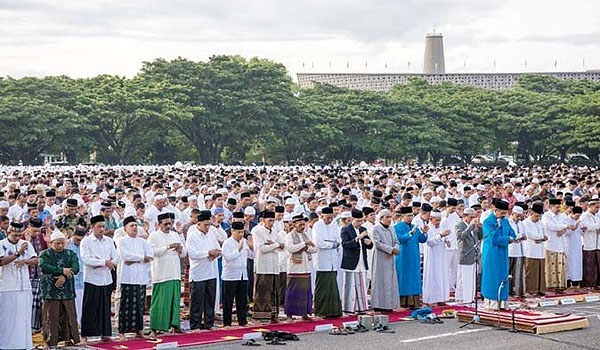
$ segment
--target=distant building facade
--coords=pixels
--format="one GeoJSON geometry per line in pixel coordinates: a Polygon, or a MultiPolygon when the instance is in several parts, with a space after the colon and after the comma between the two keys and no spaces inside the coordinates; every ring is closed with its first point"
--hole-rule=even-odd
{"type": "Polygon", "coordinates": [[[335,86],[355,89],[377,91],[389,91],[394,85],[405,84],[411,78],[420,78],[425,80],[431,84],[438,84],[444,82],[449,82],[454,84],[475,86],[481,88],[494,90],[509,89],[514,86],[521,75],[528,74],[535,74],[555,77],[561,79],[567,79],[580,80],[585,79],[600,82],[600,71],[588,71],[586,72],[551,72],[523,73],[460,73],[438,74],[396,73],[297,73],[298,83],[301,88],[307,88],[312,87],[317,83],[321,83],[330,84],[335,86]]]}
{"type": "Polygon", "coordinates": [[[528,74],[546,75],[561,79],[586,80],[600,81],[600,70],[577,72],[553,72],[521,73],[446,73],[443,43],[443,37],[441,33],[428,33],[425,39],[425,47],[423,73],[297,73],[298,83],[301,88],[311,88],[317,83],[331,84],[335,86],[355,89],[377,91],[388,91],[395,85],[404,84],[411,78],[418,78],[426,80],[429,84],[438,84],[444,82],[449,82],[454,84],[475,86],[481,88],[494,90],[509,89],[514,86],[521,75],[528,74]]]}

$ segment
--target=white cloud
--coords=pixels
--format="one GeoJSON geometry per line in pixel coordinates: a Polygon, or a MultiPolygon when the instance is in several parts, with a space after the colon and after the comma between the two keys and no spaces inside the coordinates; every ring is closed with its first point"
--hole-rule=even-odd
{"type": "Polygon", "coordinates": [[[299,71],[318,71],[419,72],[422,67],[424,35],[434,27],[445,34],[446,71],[492,71],[496,59],[496,71],[537,71],[554,70],[555,59],[559,70],[581,70],[585,59],[586,68],[600,68],[600,48],[596,44],[600,38],[600,2],[575,0],[571,1],[512,0],[507,2],[488,0],[318,0],[296,1],[258,0],[172,0],[168,1],[150,0],[83,0],[0,0],[0,74],[13,76],[66,74],[75,77],[90,76],[103,73],[132,76],[139,70],[142,62],[159,57],[172,58],[179,56],[201,61],[213,54],[240,54],[247,57],[260,56],[284,63],[292,74],[299,71]]]}

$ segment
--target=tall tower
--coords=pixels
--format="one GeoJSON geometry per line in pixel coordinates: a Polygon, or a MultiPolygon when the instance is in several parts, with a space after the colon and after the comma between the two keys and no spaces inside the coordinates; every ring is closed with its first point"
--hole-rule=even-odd
{"type": "Polygon", "coordinates": [[[441,33],[437,33],[433,32],[426,35],[425,42],[425,46],[424,63],[423,74],[445,74],[445,69],[443,43],[443,36],[441,33]]]}

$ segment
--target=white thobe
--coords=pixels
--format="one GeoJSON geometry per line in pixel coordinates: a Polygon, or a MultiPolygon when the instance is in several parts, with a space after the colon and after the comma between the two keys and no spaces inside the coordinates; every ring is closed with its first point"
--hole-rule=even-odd
{"type": "MultiPolygon", "coordinates": [[[[582,279],[582,232],[579,224],[579,226],[573,231],[567,229],[565,236],[566,247],[567,263],[566,267],[567,269],[567,279],[573,281],[581,281],[582,279]]],[[[568,217],[567,222],[569,226],[574,225],[576,221],[568,217]]]]}
{"type": "MultiPolygon", "coordinates": [[[[362,226],[366,228],[368,233],[368,237],[372,239],[373,235],[374,224],[370,222],[366,221],[365,221],[362,226]]],[[[367,251],[367,258],[368,266],[371,267],[373,266],[373,258],[375,250],[376,249],[370,249],[368,250],[367,251]]],[[[367,272],[366,276],[367,278],[367,283],[368,285],[372,278],[372,268],[370,268],[367,272]]]]}
{"type": "Polygon", "coordinates": [[[445,302],[449,300],[450,291],[449,286],[448,271],[446,253],[446,245],[447,237],[443,237],[439,234],[444,230],[431,226],[427,235],[427,243],[425,249],[423,288],[423,302],[427,304],[445,302]]]}
{"type": "MultiPolygon", "coordinates": [[[[29,267],[25,265],[18,269],[16,267],[16,262],[20,260],[29,259],[36,256],[35,250],[29,243],[26,252],[15,261],[0,267],[0,313],[2,320],[0,323],[0,349],[31,349],[33,346],[31,332],[31,321],[32,299],[31,285],[29,278],[29,267]]],[[[13,244],[6,238],[0,241],[0,258],[14,254],[25,241],[20,239],[17,244],[13,244]]]]}
{"type": "Polygon", "coordinates": [[[448,271],[448,276],[450,291],[455,291],[457,281],[458,267],[458,263],[459,261],[458,252],[456,230],[456,225],[461,222],[461,219],[455,211],[441,221],[440,226],[441,231],[448,229],[451,233],[446,238],[450,243],[450,247],[446,246],[446,255],[448,271]]]}

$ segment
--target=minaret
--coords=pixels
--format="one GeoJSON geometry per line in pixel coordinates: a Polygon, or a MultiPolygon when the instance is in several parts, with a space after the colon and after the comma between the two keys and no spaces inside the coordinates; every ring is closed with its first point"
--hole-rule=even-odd
{"type": "Polygon", "coordinates": [[[445,74],[444,52],[443,47],[443,36],[441,33],[437,33],[433,32],[426,35],[425,44],[424,64],[423,73],[426,74],[445,74]]]}

